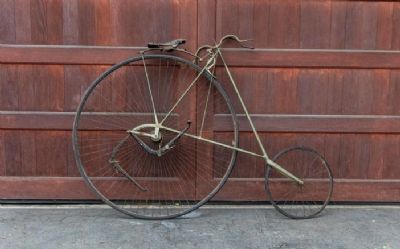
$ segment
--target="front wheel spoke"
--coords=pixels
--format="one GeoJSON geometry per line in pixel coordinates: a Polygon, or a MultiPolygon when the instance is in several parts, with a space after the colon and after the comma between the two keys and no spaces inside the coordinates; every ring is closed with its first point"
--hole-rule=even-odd
{"type": "Polygon", "coordinates": [[[198,73],[196,77],[189,85],[181,95],[174,105],[172,107],[168,112],[165,117],[164,117],[160,123],[162,125],[165,121],[175,109],[182,100],[190,90],[196,83],[200,77],[203,73],[205,69],[204,67],[201,72],[198,73]]]}
{"type": "MultiPolygon", "coordinates": [[[[226,145],[227,156],[215,158],[210,157],[209,147],[197,144],[192,138],[202,138],[196,133],[188,135],[191,129],[197,131],[198,127],[181,126],[181,118],[194,117],[197,106],[195,103],[184,104],[194,90],[198,93],[204,88],[204,95],[212,93],[219,100],[218,105],[232,115],[232,141],[237,141],[237,123],[233,108],[224,89],[208,72],[189,61],[170,55],[144,54],[115,65],[99,76],[87,89],[78,108],[74,123],[73,134],[73,144],[79,170],[88,186],[106,203],[117,210],[135,218],[152,219],[174,218],[192,211],[204,204],[223,186],[232,170],[236,154],[235,143],[226,145]],[[160,121],[173,130],[163,129],[160,121]],[[142,140],[151,150],[141,144],[142,140]],[[140,138],[136,142],[133,134],[140,138]],[[149,151],[159,151],[160,153],[149,153],[149,151]],[[89,119],[90,123],[84,121],[84,118],[89,119]],[[170,64],[175,66],[167,68],[170,64]]],[[[206,126],[200,117],[197,124],[206,126]]],[[[207,145],[209,140],[200,140],[207,145]]],[[[192,97],[199,97],[196,93],[192,97]]]]}
{"type": "Polygon", "coordinates": [[[152,92],[149,78],[145,61],[144,56],[143,54],[142,56],[143,62],[145,74],[146,76],[146,80],[149,92],[150,97],[153,110],[154,116],[154,120],[156,124],[158,124],[158,120],[155,107],[153,96],[152,92]]]}

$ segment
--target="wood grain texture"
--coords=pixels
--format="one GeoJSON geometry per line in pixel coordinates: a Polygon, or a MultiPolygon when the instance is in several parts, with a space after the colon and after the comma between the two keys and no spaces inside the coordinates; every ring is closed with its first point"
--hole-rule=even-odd
{"type": "Polygon", "coordinates": [[[0,9],[0,43],[15,43],[16,32],[15,29],[15,15],[14,11],[15,5],[14,0],[5,0],[2,2],[2,6],[0,9]]]}
{"type": "Polygon", "coordinates": [[[98,198],[86,186],[82,178],[78,177],[71,178],[63,177],[1,177],[0,183],[2,182],[0,189],[0,199],[23,199],[21,200],[31,199],[90,199],[94,200],[98,198]]]}
{"type": "MultiPolygon", "coordinates": [[[[262,132],[313,132],[318,133],[322,132],[331,133],[384,133],[395,134],[400,133],[400,118],[397,116],[363,116],[349,115],[345,116],[323,115],[267,115],[253,115],[252,118],[257,129],[262,132]]],[[[0,129],[19,129],[42,130],[71,130],[74,117],[74,113],[62,113],[58,112],[40,113],[31,112],[25,113],[0,112],[0,129]]],[[[222,114],[214,117],[214,131],[229,131],[231,126],[230,117],[222,114]]],[[[245,132],[250,132],[251,128],[245,116],[241,115],[238,117],[239,125],[239,130],[245,132]]],[[[96,123],[96,125],[88,123],[87,130],[118,130],[117,128],[106,124],[101,125],[96,123]]],[[[115,116],[124,123],[132,119],[132,117],[115,116]]],[[[143,121],[147,120],[143,116],[143,121]]]]}
{"type": "Polygon", "coordinates": [[[3,135],[4,155],[5,161],[4,159],[5,176],[16,176],[20,174],[21,172],[21,148],[20,137],[18,133],[14,132],[5,132],[3,135]]]}
{"type": "MultiPolygon", "coordinates": [[[[296,146],[306,146],[316,149],[320,154],[324,156],[330,165],[334,178],[349,179],[372,179],[385,181],[389,179],[395,180],[400,178],[400,173],[396,165],[398,165],[398,159],[396,155],[400,144],[400,140],[396,134],[346,134],[334,133],[330,134],[322,133],[317,134],[313,133],[283,133],[262,132],[261,137],[262,141],[270,157],[273,157],[285,148],[296,146]]],[[[255,158],[239,153],[238,163],[235,168],[232,177],[237,178],[263,178],[265,162],[261,160],[255,162],[255,158]]],[[[241,148],[248,149],[260,153],[253,134],[248,132],[240,134],[241,148]]],[[[224,132],[218,132],[216,137],[224,137],[224,132]]]]}
{"type": "MultiPolygon", "coordinates": [[[[242,97],[252,114],[264,114],[339,115],[359,115],[396,116],[400,114],[400,109],[398,101],[399,74],[398,70],[384,70],[322,69],[276,69],[254,68],[231,68],[231,72],[236,80],[242,97]]],[[[227,75],[223,70],[217,70],[218,79],[225,87],[233,102],[238,113],[244,113],[241,107],[227,75]]],[[[219,111],[217,106],[217,113],[224,113],[219,111]]]]}
{"type": "MultiPolygon", "coordinates": [[[[52,199],[69,200],[73,199],[94,200],[98,199],[86,186],[80,177],[0,177],[0,199],[38,199],[47,200],[52,199]],[[47,187],[52,184],[52,188],[47,187]]],[[[350,181],[337,179],[335,183],[335,190],[333,194],[333,201],[363,201],[372,199],[383,202],[390,202],[397,201],[400,197],[399,189],[400,185],[399,181],[388,181],[384,182],[378,181],[350,181]]],[[[261,179],[251,181],[245,180],[238,180],[230,179],[225,186],[216,196],[213,200],[236,200],[240,201],[261,200],[268,200],[264,188],[264,181],[261,179]]]]}
{"type": "MultiPolygon", "coordinates": [[[[387,117],[359,116],[348,115],[347,117],[341,116],[329,116],[317,115],[313,116],[301,115],[258,115],[252,117],[255,127],[261,132],[313,132],[317,133],[321,132],[328,133],[385,133],[396,134],[400,133],[399,125],[400,119],[398,116],[387,117]]],[[[215,131],[227,131],[226,125],[230,120],[222,115],[215,118],[215,131]]],[[[250,132],[252,131],[247,119],[245,116],[239,116],[239,130],[245,132],[250,132]]]]}
{"type": "MultiPolygon", "coordinates": [[[[150,40],[157,41],[164,41],[171,40],[178,36],[195,37],[196,29],[190,28],[197,25],[196,15],[197,11],[195,1],[191,0],[168,1],[158,0],[153,4],[147,4],[147,1],[114,0],[110,1],[104,0],[87,0],[83,1],[69,0],[34,0],[30,1],[12,0],[3,0],[0,15],[1,20],[0,33],[0,43],[17,44],[55,44],[59,45],[64,44],[133,46],[142,45],[150,40]]],[[[190,47],[194,48],[195,40],[191,40],[190,47]]]]}
{"type": "Polygon", "coordinates": [[[305,1],[301,3],[300,10],[300,28],[301,32],[300,37],[300,48],[330,48],[330,32],[331,26],[331,12],[332,2],[326,1],[305,1]]]}
{"type": "MultiPolygon", "coordinates": [[[[31,199],[60,199],[69,200],[73,199],[94,200],[100,199],[89,190],[81,177],[0,177],[0,200],[5,199],[24,199],[22,200],[31,199]],[[52,188],[47,187],[51,184],[52,188]]],[[[139,200],[140,198],[139,192],[133,192],[126,191],[122,192],[118,192],[110,193],[113,198],[119,199],[124,198],[132,198],[133,193],[139,200]]],[[[98,180],[104,183],[113,181],[117,184],[121,184],[121,179],[117,180],[113,179],[98,180]]],[[[185,192],[177,192],[177,197],[182,196],[185,192]]],[[[167,189],[165,185],[158,185],[162,188],[167,189]]],[[[184,184],[183,187],[187,187],[184,184]]]]}
{"type": "MultiPolygon", "coordinates": [[[[397,12],[398,8],[398,2],[362,1],[302,1],[298,0],[294,1],[286,0],[282,1],[274,0],[251,1],[239,0],[234,1],[216,0],[216,40],[226,34],[233,33],[246,38],[254,38],[254,47],[267,48],[306,48],[333,49],[337,48],[344,49],[396,49],[398,35],[392,28],[398,20],[397,12]]],[[[207,18],[208,17],[200,17],[200,21],[207,18]]]]}
{"type": "Polygon", "coordinates": [[[70,140],[70,133],[63,131],[51,131],[13,130],[8,130],[1,133],[1,153],[3,156],[1,161],[1,168],[6,170],[2,172],[2,176],[67,176],[67,167],[73,165],[71,160],[67,161],[68,151],[67,145],[70,140]],[[71,165],[67,165],[69,161],[71,165]]]}
{"type": "Polygon", "coordinates": [[[34,132],[25,130],[18,133],[20,142],[21,150],[20,154],[21,162],[21,171],[19,175],[22,176],[36,176],[37,161],[37,157],[41,157],[42,153],[41,152],[37,153],[38,152],[36,148],[36,136],[34,132]]]}
{"type": "MultiPolygon", "coordinates": [[[[280,68],[284,67],[301,68],[340,68],[371,69],[399,69],[400,59],[400,53],[396,51],[340,50],[324,50],[306,49],[302,50],[282,49],[257,49],[253,50],[233,49],[225,49],[223,52],[224,57],[228,64],[233,67],[273,67],[280,68]]],[[[74,47],[64,46],[36,46],[0,45],[0,63],[7,64],[47,64],[76,65],[111,65],[128,58],[135,56],[145,48],[141,47],[92,47],[78,46],[74,47]]]]}
{"type": "Polygon", "coordinates": [[[5,160],[6,154],[6,150],[5,145],[6,141],[5,140],[4,131],[2,130],[0,130],[0,176],[5,176],[6,174],[6,158],[5,160]]]}
{"type": "MultiPolygon", "coordinates": [[[[224,35],[232,33],[251,40],[255,50],[243,50],[230,43],[223,52],[245,101],[261,134],[262,140],[271,157],[287,146],[302,145],[313,147],[326,157],[337,179],[335,187],[334,201],[400,201],[399,185],[400,173],[398,154],[400,147],[400,33],[400,3],[396,1],[239,0],[157,0],[150,4],[145,0],[31,0],[3,0],[0,11],[0,199],[96,199],[79,178],[71,146],[71,130],[73,115],[88,85],[111,65],[138,54],[148,42],[186,38],[188,42],[185,47],[192,52],[199,44],[212,44],[224,35]]],[[[265,162],[239,153],[238,162],[229,182],[217,196],[215,200],[266,200],[262,178],[265,162]]],[[[195,176],[191,176],[197,185],[188,185],[188,189],[198,196],[209,190],[206,182],[222,175],[212,158],[222,157],[221,151],[209,149],[197,157],[198,172],[208,172],[206,181],[195,176]]],[[[208,119],[213,123],[206,126],[205,137],[229,140],[232,128],[219,99],[214,99],[208,119]]],[[[228,92],[239,115],[240,145],[245,149],[258,150],[250,128],[219,64],[216,75],[228,92]]],[[[113,107],[123,111],[133,100],[120,92],[126,86],[122,84],[114,89],[102,89],[113,107]]],[[[196,95],[190,96],[190,119],[200,120],[201,90],[199,86],[196,95]]],[[[105,130],[114,130],[110,125],[95,125],[87,123],[87,136],[96,136],[105,130]]],[[[95,110],[107,109],[107,103],[96,98],[91,105],[95,110]]],[[[130,77],[126,74],[112,79],[121,82],[130,77]]]]}
{"type": "Polygon", "coordinates": [[[18,108],[19,102],[18,90],[17,77],[17,71],[15,66],[11,65],[6,65],[8,66],[4,66],[0,67],[0,105],[2,110],[14,110],[18,108]]]}
{"type": "Polygon", "coordinates": [[[36,44],[62,44],[63,32],[62,13],[63,15],[62,6],[62,2],[58,0],[58,1],[51,0],[47,1],[38,0],[30,1],[31,33],[31,43],[36,44]]]}
{"type": "Polygon", "coordinates": [[[35,139],[36,145],[37,156],[36,161],[36,176],[66,176],[68,167],[67,166],[67,153],[66,142],[65,138],[66,136],[65,132],[61,131],[43,131],[45,132],[36,133],[35,139]]]}
{"type": "MultiPolygon", "coordinates": [[[[381,202],[398,202],[400,195],[399,188],[400,184],[399,181],[364,181],[355,179],[349,180],[336,179],[334,185],[334,191],[332,197],[332,201],[354,201],[358,202],[375,200],[381,202]]],[[[268,198],[264,189],[264,180],[259,178],[259,179],[250,180],[246,179],[230,179],[223,188],[213,199],[214,200],[224,201],[233,199],[239,201],[252,201],[259,200],[268,201],[268,198]],[[244,188],[247,191],[243,191],[244,188]]],[[[199,189],[199,191],[203,191],[206,189],[199,189]]]]}

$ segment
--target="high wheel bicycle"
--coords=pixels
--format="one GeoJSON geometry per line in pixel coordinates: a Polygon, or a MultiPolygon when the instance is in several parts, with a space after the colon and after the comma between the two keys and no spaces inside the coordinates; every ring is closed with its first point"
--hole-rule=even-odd
{"type": "Polygon", "coordinates": [[[271,160],[264,147],[221,51],[222,45],[228,40],[233,40],[245,48],[244,41],[233,35],[228,35],[212,46],[206,45],[199,48],[194,55],[178,47],[186,41],[180,39],[162,44],[150,43],[147,51],[142,51],[139,55],[116,64],[100,75],[87,89],[78,107],[73,126],[73,148],[78,168],[87,185],[107,204],[123,213],[136,218],[149,219],[163,219],[174,218],[188,213],[200,207],[214,196],[222,187],[231,173],[238,153],[243,153],[265,160],[265,187],[273,205],[280,212],[290,218],[310,218],[320,213],[328,203],[332,194],[333,180],[329,166],[325,159],[315,151],[309,148],[295,147],[283,151],[271,160]],[[253,132],[261,152],[250,151],[239,146],[238,121],[231,99],[215,75],[217,59],[221,62],[253,132]],[[193,56],[193,61],[167,53],[171,51],[177,51],[193,56]],[[214,133],[215,126],[223,127],[222,132],[214,133]],[[212,113],[217,110],[220,115],[218,121],[212,113]]]}

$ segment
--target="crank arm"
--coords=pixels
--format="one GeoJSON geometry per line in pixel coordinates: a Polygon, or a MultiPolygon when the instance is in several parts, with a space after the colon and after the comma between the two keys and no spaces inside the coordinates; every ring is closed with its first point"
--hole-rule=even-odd
{"type": "Polygon", "coordinates": [[[142,186],[133,178],[119,165],[119,161],[115,160],[109,160],[109,163],[113,165],[113,168],[122,174],[132,182],[141,190],[144,192],[149,190],[147,189],[142,186]]]}
{"type": "Polygon", "coordinates": [[[128,140],[129,136],[126,136],[113,150],[111,154],[111,158],[109,159],[109,163],[115,170],[119,172],[127,178],[133,183],[141,190],[144,191],[148,191],[147,189],[142,186],[132,177],[120,166],[119,161],[118,162],[115,158],[116,154],[122,145],[128,140]]]}
{"type": "Polygon", "coordinates": [[[160,150],[155,150],[150,147],[142,140],[135,134],[134,133],[130,133],[131,136],[135,139],[137,143],[150,154],[158,156],[162,156],[160,154],[160,150]]]}
{"type": "Polygon", "coordinates": [[[169,150],[175,147],[176,143],[186,132],[190,127],[191,123],[191,121],[187,121],[187,127],[180,132],[177,136],[172,139],[164,146],[160,149],[162,155],[163,154],[164,154],[169,150]]]}

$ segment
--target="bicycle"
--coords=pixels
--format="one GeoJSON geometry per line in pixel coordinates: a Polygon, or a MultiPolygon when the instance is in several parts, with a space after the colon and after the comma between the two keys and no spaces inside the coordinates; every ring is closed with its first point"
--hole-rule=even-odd
{"type": "Polygon", "coordinates": [[[85,93],[78,107],[73,126],[73,149],[79,170],[87,185],[106,203],[117,210],[132,217],[146,219],[163,219],[174,218],[188,213],[200,207],[217,194],[230,176],[238,153],[261,159],[265,167],[265,188],[273,206],[285,216],[296,219],[316,217],[326,207],[332,195],[333,183],[332,173],[326,160],[313,149],[302,147],[295,147],[283,150],[271,160],[268,155],[221,51],[222,45],[228,40],[233,41],[245,48],[252,49],[245,45],[246,40],[240,40],[237,36],[227,35],[214,45],[201,46],[194,54],[178,47],[186,41],[180,39],[164,44],[150,43],[147,50],[141,51],[139,55],[123,61],[111,67],[94,80],[85,93]],[[215,75],[218,59],[222,65],[220,69],[225,71],[246,118],[250,125],[260,151],[253,151],[239,147],[238,119],[229,96],[215,75]],[[181,56],[167,54],[172,51],[181,52],[194,58],[191,62],[181,56]]]}

